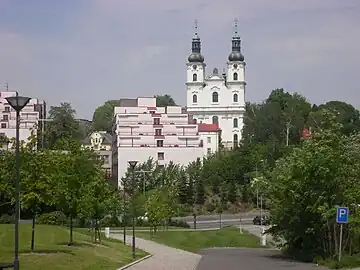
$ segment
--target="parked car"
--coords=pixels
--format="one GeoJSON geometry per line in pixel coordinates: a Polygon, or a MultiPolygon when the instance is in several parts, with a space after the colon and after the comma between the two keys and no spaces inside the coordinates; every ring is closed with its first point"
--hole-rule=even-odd
{"type": "Polygon", "coordinates": [[[256,225],[268,225],[270,224],[270,220],[268,216],[262,216],[262,218],[260,218],[260,216],[256,216],[253,220],[253,224],[256,225]],[[262,222],[261,220],[262,219],[262,222]]]}

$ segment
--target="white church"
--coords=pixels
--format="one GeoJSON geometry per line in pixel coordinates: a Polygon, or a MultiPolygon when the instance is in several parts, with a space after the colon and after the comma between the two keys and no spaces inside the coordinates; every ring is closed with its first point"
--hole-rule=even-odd
{"type": "Polygon", "coordinates": [[[197,123],[218,124],[222,132],[221,136],[223,144],[225,148],[231,148],[238,145],[241,139],[241,134],[243,126],[243,120],[245,112],[245,64],[244,57],[241,52],[241,40],[237,30],[237,24],[235,21],[235,32],[232,41],[232,50],[228,56],[227,71],[219,75],[218,69],[214,69],[211,75],[207,75],[205,69],[206,65],[201,50],[201,41],[196,29],[195,35],[192,40],[192,52],[188,58],[187,69],[187,111],[195,119],[197,123]]]}

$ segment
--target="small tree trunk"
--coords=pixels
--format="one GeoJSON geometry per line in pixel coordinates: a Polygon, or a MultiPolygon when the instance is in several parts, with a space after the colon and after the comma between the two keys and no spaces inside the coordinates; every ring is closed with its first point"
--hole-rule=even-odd
{"type": "Polygon", "coordinates": [[[34,252],[35,232],[35,227],[36,213],[35,208],[33,212],[32,223],[32,229],[31,244],[31,252],[34,252]]]}
{"type": "Polygon", "coordinates": [[[70,237],[69,241],[68,246],[72,246],[73,244],[73,222],[72,213],[70,216],[70,237]]]}

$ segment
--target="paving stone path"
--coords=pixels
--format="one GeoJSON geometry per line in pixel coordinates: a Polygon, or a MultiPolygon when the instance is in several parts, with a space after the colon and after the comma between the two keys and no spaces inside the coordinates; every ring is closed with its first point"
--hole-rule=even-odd
{"type": "MultiPolygon", "coordinates": [[[[136,247],[145,251],[153,255],[153,256],[132,266],[126,269],[131,270],[195,270],[201,259],[201,255],[173,248],[160,244],[150,241],[139,238],[136,238],[136,247]]],[[[111,234],[111,238],[117,239],[123,241],[123,234],[111,234]]],[[[126,241],[129,246],[132,242],[132,237],[127,235],[126,241]]]]}

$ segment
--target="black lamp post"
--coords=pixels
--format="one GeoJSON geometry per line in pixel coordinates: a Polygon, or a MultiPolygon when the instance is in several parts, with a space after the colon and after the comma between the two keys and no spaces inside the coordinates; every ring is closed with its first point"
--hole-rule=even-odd
{"type": "Polygon", "coordinates": [[[17,92],[15,96],[5,98],[9,104],[16,112],[16,148],[15,152],[16,156],[15,171],[16,175],[15,182],[15,233],[14,256],[14,270],[19,270],[19,228],[20,206],[20,152],[19,145],[20,137],[19,139],[20,121],[20,111],[27,105],[31,98],[27,97],[19,96],[17,92]]]}
{"type": "MultiPolygon", "coordinates": [[[[136,222],[135,213],[134,205],[132,202],[132,255],[132,256],[134,260],[136,256],[135,249],[135,220],[136,222]]],[[[128,162],[132,170],[132,201],[133,203],[134,202],[135,188],[135,175],[134,171],[137,163],[139,163],[136,161],[130,161],[128,162]]]]}

